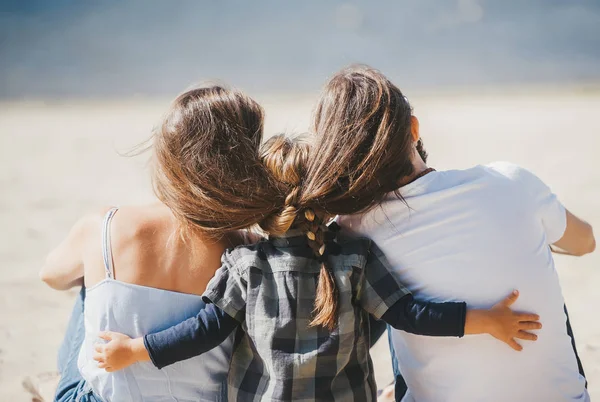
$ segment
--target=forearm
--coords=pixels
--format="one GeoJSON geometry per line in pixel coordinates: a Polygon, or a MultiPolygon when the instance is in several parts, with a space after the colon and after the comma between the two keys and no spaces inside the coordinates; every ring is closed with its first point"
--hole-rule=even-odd
{"type": "Polygon", "coordinates": [[[577,217],[567,210],[566,213],[566,227],[562,236],[560,239],[552,244],[551,248],[554,252],[576,256],[582,256],[592,252],[595,250],[596,244],[592,226],[588,223],[577,217]]]}
{"type": "Polygon", "coordinates": [[[563,255],[571,256],[580,257],[588,253],[593,251],[595,248],[595,242],[594,240],[594,244],[588,247],[587,250],[589,251],[575,251],[571,250],[571,251],[564,249],[556,245],[557,244],[550,245],[550,249],[552,253],[563,255]]]}
{"type": "Polygon", "coordinates": [[[156,367],[161,368],[177,362],[197,356],[210,350],[222,343],[233,331],[239,325],[237,321],[210,303],[197,315],[177,325],[157,333],[146,335],[144,339],[144,344],[150,358],[156,367]]]}
{"type": "Polygon", "coordinates": [[[468,310],[466,314],[465,327],[464,335],[482,334],[490,332],[490,325],[491,325],[489,313],[487,310],[468,310]]]}
{"type": "Polygon", "coordinates": [[[466,303],[457,303],[453,302],[439,303],[426,302],[413,299],[413,295],[406,295],[392,306],[388,310],[381,318],[395,328],[407,332],[419,335],[461,337],[465,334],[466,307],[466,303]]]}
{"type": "Polygon", "coordinates": [[[562,249],[559,247],[555,245],[551,245],[549,246],[552,253],[564,255],[575,256],[575,254],[573,254],[567,251],[562,249]]]}
{"type": "Polygon", "coordinates": [[[80,277],[73,280],[59,277],[53,277],[41,271],[40,275],[40,279],[47,285],[52,289],[61,291],[68,290],[74,287],[80,287],[84,285],[84,278],[80,277]]]}
{"type": "Polygon", "coordinates": [[[96,242],[95,232],[99,230],[102,215],[94,214],[82,218],[75,224],[68,235],[61,244],[49,253],[40,271],[39,276],[41,280],[54,289],[59,290],[66,290],[78,285],[82,285],[84,273],[83,254],[87,240],[92,237],[96,242]]]}
{"type": "Polygon", "coordinates": [[[145,344],[145,338],[143,337],[132,339],[130,343],[131,347],[131,355],[136,362],[143,362],[151,360],[149,353],[145,344]]]}
{"type": "Polygon", "coordinates": [[[65,252],[60,255],[55,249],[46,259],[46,261],[39,273],[39,278],[50,287],[56,290],[67,290],[78,285],[83,286],[83,274],[84,276],[83,262],[74,256],[70,256],[70,259],[64,256],[65,252]]]}

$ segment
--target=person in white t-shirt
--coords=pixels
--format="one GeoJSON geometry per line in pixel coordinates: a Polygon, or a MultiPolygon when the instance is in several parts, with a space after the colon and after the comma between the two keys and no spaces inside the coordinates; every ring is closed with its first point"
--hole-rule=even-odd
{"type": "Polygon", "coordinates": [[[512,289],[519,289],[521,296],[513,308],[539,314],[543,325],[536,342],[512,341],[512,350],[488,337],[440,338],[418,336],[394,330],[391,335],[400,370],[408,389],[402,401],[589,401],[585,379],[578,360],[550,247],[565,253],[583,255],[594,250],[595,242],[591,226],[567,211],[548,186],[527,169],[503,162],[461,170],[437,171],[428,167],[417,120],[401,91],[375,69],[358,66],[338,72],[326,86],[316,109],[313,129],[316,135],[315,153],[307,169],[305,186],[314,194],[329,194],[309,200],[330,215],[344,215],[337,220],[344,230],[373,239],[385,253],[399,278],[415,294],[428,300],[440,302],[460,299],[479,308],[487,308],[512,289]]]}

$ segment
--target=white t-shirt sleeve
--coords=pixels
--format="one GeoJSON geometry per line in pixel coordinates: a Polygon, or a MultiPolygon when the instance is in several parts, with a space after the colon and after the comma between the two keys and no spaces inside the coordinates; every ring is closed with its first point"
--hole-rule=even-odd
{"type": "Polygon", "coordinates": [[[519,166],[506,162],[498,162],[490,165],[490,167],[517,183],[532,199],[536,215],[541,221],[544,228],[548,244],[552,244],[559,240],[563,235],[566,229],[566,210],[558,198],[545,183],[532,172],[519,166]]]}

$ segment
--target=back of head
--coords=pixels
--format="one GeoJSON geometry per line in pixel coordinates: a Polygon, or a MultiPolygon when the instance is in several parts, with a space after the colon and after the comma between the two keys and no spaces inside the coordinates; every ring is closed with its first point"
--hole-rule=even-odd
{"type": "Polygon", "coordinates": [[[325,225],[326,215],[315,212],[301,203],[302,188],[305,177],[306,167],[311,150],[311,142],[309,137],[305,135],[290,137],[283,135],[278,135],[269,139],[262,148],[262,160],[277,187],[277,193],[284,196],[284,201],[280,206],[258,224],[264,231],[272,235],[282,235],[290,229],[298,229],[306,235],[308,244],[321,264],[314,308],[314,317],[310,324],[312,326],[322,326],[331,330],[336,326],[338,306],[338,293],[333,274],[329,269],[327,257],[325,240],[327,229],[325,225]]]}
{"type": "Polygon", "coordinates": [[[259,152],[263,126],[263,112],[260,106],[242,93],[217,86],[189,90],[178,97],[155,136],[154,148],[155,156],[154,182],[157,195],[173,212],[186,229],[213,237],[220,237],[230,230],[246,228],[258,223],[268,234],[281,235],[294,226],[315,234],[309,243],[322,263],[315,307],[316,315],[311,325],[321,325],[333,328],[337,314],[337,292],[331,273],[327,269],[323,249],[324,237],[321,228],[325,216],[312,214],[300,205],[301,187],[310,147],[307,137],[292,139],[281,136],[274,137],[266,143],[262,153],[259,152]]]}
{"type": "Polygon", "coordinates": [[[176,98],[154,137],[154,164],[153,181],[156,193],[160,200],[169,207],[185,228],[213,237],[220,237],[227,231],[248,227],[272,210],[278,201],[270,197],[268,178],[260,159],[259,148],[262,140],[264,112],[259,104],[241,92],[216,85],[189,90],[176,98]]]}
{"type": "Polygon", "coordinates": [[[379,72],[363,65],[339,71],[326,85],[316,107],[313,128],[316,138],[314,145],[310,150],[305,170],[306,174],[299,191],[295,196],[296,225],[307,228],[309,243],[322,263],[315,302],[315,316],[310,325],[320,325],[331,329],[336,325],[338,306],[338,293],[333,274],[328,268],[324,221],[330,216],[352,214],[366,211],[381,202],[387,193],[397,190],[401,179],[411,175],[414,170],[412,160],[414,144],[411,132],[411,107],[401,91],[379,72]]]}
{"type": "Polygon", "coordinates": [[[293,227],[297,227],[301,222],[300,207],[298,203],[301,190],[301,185],[304,179],[306,166],[310,149],[310,140],[308,136],[302,135],[291,137],[281,134],[272,137],[266,141],[261,150],[261,156],[262,162],[272,178],[272,182],[283,200],[279,207],[261,221],[259,225],[264,231],[272,235],[282,235],[293,227]]]}
{"type": "Polygon", "coordinates": [[[386,194],[398,188],[400,179],[411,175],[414,170],[411,158],[414,148],[411,133],[411,107],[401,91],[377,70],[364,66],[354,66],[338,72],[326,85],[317,104],[314,117],[313,130],[318,137],[307,167],[307,177],[303,191],[302,202],[324,211],[329,215],[352,214],[366,211],[381,202],[386,194]]]}

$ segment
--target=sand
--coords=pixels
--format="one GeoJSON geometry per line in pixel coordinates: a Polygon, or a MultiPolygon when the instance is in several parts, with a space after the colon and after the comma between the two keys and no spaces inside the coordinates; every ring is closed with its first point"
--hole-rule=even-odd
{"type": "MultiPolygon", "coordinates": [[[[0,104],[0,277],[0,401],[28,401],[32,398],[23,390],[21,382],[27,375],[36,379],[56,370],[56,355],[70,311],[75,292],[54,292],[39,281],[37,275],[47,252],[61,240],[78,217],[98,206],[131,204],[152,200],[145,155],[131,158],[118,155],[146,138],[169,100],[132,99],[100,102],[84,101],[9,103],[0,104]]],[[[556,191],[567,206],[599,228],[600,169],[600,93],[575,91],[568,89],[535,91],[509,89],[466,94],[432,94],[411,96],[432,165],[438,169],[460,168],[496,160],[508,160],[532,169],[556,191]]],[[[600,274],[600,252],[581,258],[557,256],[557,265],[592,397],[600,398],[600,322],[598,318],[600,274]]],[[[267,133],[307,130],[313,96],[256,97],[267,107],[267,133]]],[[[386,344],[381,342],[374,353],[379,386],[385,385],[391,378],[386,344]]]]}

